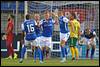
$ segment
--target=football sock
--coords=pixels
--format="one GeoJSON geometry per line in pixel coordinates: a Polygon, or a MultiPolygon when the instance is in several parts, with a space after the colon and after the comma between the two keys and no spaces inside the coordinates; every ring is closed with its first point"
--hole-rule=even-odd
{"type": "Polygon", "coordinates": [[[74,48],[76,55],[76,59],[80,58],[79,57],[78,50],[76,47],[74,48]]]}
{"type": "Polygon", "coordinates": [[[91,53],[91,59],[93,59],[93,57],[95,50],[96,49],[92,48],[91,53]]]}
{"type": "Polygon", "coordinates": [[[64,59],[65,56],[65,48],[61,46],[61,54],[64,59]]]}
{"type": "Polygon", "coordinates": [[[23,60],[24,56],[24,55],[26,51],[26,47],[25,44],[22,48],[21,53],[21,57],[23,60]]]}
{"type": "Polygon", "coordinates": [[[67,54],[67,48],[65,46],[65,54],[67,57],[68,52],[67,54]]]}
{"type": "Polygon", "coordinates": [[[72,55],[72,58],[74,58],[75,52],[73,47],[70,47],[72,55]]]}
{"type": "Polygon", "coordinates": [[[34,60],[36,60],[36,55],[37,49],[35,47],[34,52],[34,60]]]}
{"type": "Polygon", "coordinates": [[[39,54],[39,58],[42,62],[43,60],[43,54],[41,49],[39,47],[38,49],[39,54]]]}

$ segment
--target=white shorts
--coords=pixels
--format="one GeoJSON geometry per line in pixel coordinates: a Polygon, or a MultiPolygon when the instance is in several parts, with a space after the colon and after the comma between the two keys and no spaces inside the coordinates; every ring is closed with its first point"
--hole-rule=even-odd
{"type": "Polygon", "coordinates": [[[36,38],[36,46],[39,46],[40,48],[41,44],[41,37],[42,36],[36,38]]]}
{"type": "Polygon", "coordinates": [[[51,48],[52,44],[52,37],[47,37],[41,36],[41,42],[40,46],[42,47],[46,47],[44,46],[51,48]]]}
{"type": "Polygon", "coordinates": [[[70,35],[70,32],[66,33],[60,33],[60,42],[62,40],[67,41],[70,35]]]}
{"type": "Polygon", "coordinates": [[[87,45],[91,44],[92,45],[96,45],[96,39],[94,38],[92,42],[91,39],[89,39],[85,38],[85,44],[87,45]]]}
{"type": "Polygon", "coordinates": [[[30,40],[32,41],[25,40],[25,46],[31,45],[32,46],[36,46],[36,40],[30,40]]]}

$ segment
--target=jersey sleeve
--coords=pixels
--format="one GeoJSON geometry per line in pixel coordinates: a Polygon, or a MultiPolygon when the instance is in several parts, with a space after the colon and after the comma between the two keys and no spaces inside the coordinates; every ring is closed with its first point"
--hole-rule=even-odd
{"type": "Polygon", "coordinates": [[[34,21],[35,23],[35,25],[37,25],[36,21],[34,21]]]}
{"type": "Polygon", "coordinates": [[[82,29],[81,33],[84,34],[84,31],[82,29]]]}
{"type": "Polygon", "coordinates": [[[22,31],[24,31],[24,24],[22,22],[21,27],[22,31]]]}
{"type": "Polygon", "coordinates": [[[43,23],[43,20],[40,20],[40,25],[44,24],[43,23]]]}
{"type": "Polygon", "coordinates": [[[96,35],[96,33],[97,32],[93,31],[93,35],[96,35]]]}
{"type": "Polygon", "coordinates": [[[63,19],[63,22],[68,23],[69,21],[65,16],[63,19]]]}
{"type": "Polygon", "coordinates": [[[52,22],[55,23],[55,20],[52,19],[52,22]]]}

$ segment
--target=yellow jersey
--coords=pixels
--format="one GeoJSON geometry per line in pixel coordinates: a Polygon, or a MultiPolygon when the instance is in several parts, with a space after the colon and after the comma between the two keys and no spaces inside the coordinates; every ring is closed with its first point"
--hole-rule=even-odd
{"type": "Polygon", "coordinates": [[[72,27],[70,23],[68,24],[70,32],[70,37],[73,37],[78,38],[79,31],[80,29],[80,25],[79,21],[78,21],[75,19],[71,21],[73,25],[73,29],[72,31],[72,27]]]}

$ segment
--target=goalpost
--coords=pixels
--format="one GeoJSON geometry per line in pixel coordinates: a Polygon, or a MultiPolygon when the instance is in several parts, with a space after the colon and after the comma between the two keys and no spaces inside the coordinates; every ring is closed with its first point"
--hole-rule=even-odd
{"type": "MultiPolygon", "coordinates": [[[[28,15],[28,4],[26,0],[24,3],[25,8],[24,9],[24,20],[27,13],[28,15]]],[[[25,60],[27,57],[27,50],[25,54],[25,60]]]]}

